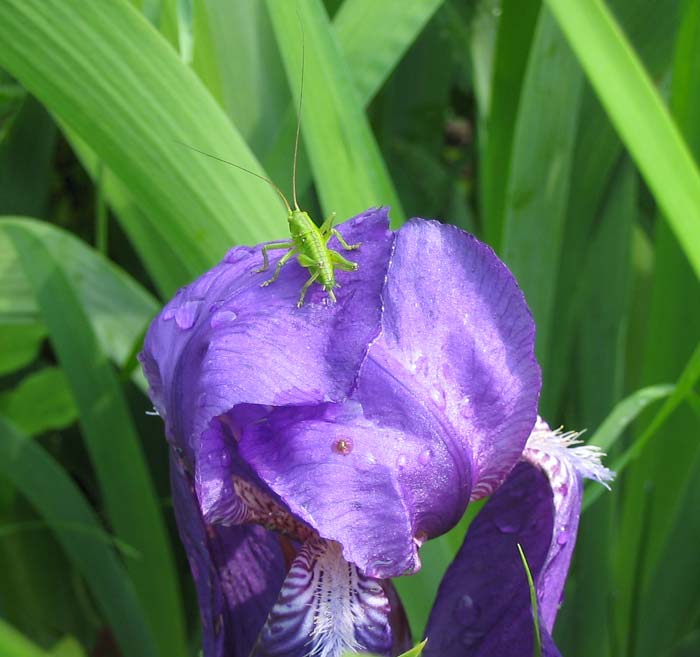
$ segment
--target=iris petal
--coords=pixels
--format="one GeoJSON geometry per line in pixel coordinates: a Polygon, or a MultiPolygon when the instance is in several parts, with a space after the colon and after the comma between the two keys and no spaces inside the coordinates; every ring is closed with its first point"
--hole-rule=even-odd
{"type": "MultiPolygon", "coordinates": [[[[517,548],[518,543],[522,546],[534,579],[538,581],[544,567],[551,542],[554,523],[552,491],[545,475],[531,464],[519,463],[505,482],[490,499],[470,526],[464,544],[443,578],[427,627],[428,643],[424,654],[428,657],[439,655],[446,657],[521,657],[532,654],[533,638],[533,623],[527,579],[517,548]]],[[[543,642],[546,647],[545,656],[559,655],[543,627],[543,642]]]]}
{"type": "Polygon", "coordinates": [[[511,657],[532,654],[533,626],[528,585],[517,547],[518,542],[523,547],[533,578],[537,596],[544,657],[557,657],[559,653],[551,638],[555,618],[563,596],[564,586],[575,542],[581,508],[583,478],[591,478],[604,484],[613,478],[613,473],[601,464],[602,452],[593,446],[577,446],[577,434],[553,431],[539,417],[519,463],[505,482],[493,495],[469,528],[464,544],[444,577],[426,631],[439,645],[429,645],[425,655],[440,654],[446,656],[511,657]]]}
{"type": "Polygon", "coordinates": [[[517,462],[535,420],[540,377],[534,354],[534,328],[526,303],[513,278],[491,250],[464,232],[429,221],[413,221],[399,231],[383,295],[384,307],[381,333],[371,346],[358,378],[357,389],[347,403],[273,410],[265,421],[249,424],[240,443],[241,455],[297,516],[317,529],[322,536],[342,543],[345,557],[371,576],[390,577],[417,570],[420,564],[416,548],[428,538],[446,532],[460,519],[473,492],[472,477],[477,475],[480,496],[499,483],[517,462]]]}
{"type": "Polygon", "coordinates": [[[199,510],[192,481],[178,457],[172,457],[171,462],[171,485],[174,505],[180,536],[186,551],[197,590],[202,626],[202,638],[203,654],[207,657],[247,657],[272,605],[276,599],[286,573],[285,560],[276,536],[259,526],[247,525],[228,527],[206,525],[199,510]]]}
{"type": "Polygon", "coordinates": [[[272,609],[251,657],[303,657],[307,655],[322,657],[339,657],[346,651],[365,651],[381,655],[391,655],[394,642],[391,624],[390,602],[384,587],[388,585],[362,575],[354,565],[344,561],[338,544],[315,539],[305,543],[291,567],[277,601],[272,609]]]}
{"type": "MultiPolygon", "coordinates": [[[[442,439],[453,443],[449,448],[457,464],[464,453],[472,461],[472,500],[487,495],[502,482],[519,458],[534,423],[541,380],[539,367],[534,354],[534,323],[522,293],[512,275],[490,248],[461,230],[432,221],[412,220],[399,231],[384,293],[382,332],[371,348],[368,359],[395,375],[407,394],[418,397],[423,406],[442,416],[446,424],[442,439]]],[[[361,399],[367,415],[386,415],[381,395],[371,394],[361,399]]],[[[394,413],[392,423],[411,426],[413,416],[394,413]]]]}
{"type": "MultiPolygon", "coordinates": [[[[394,238],[388,229],[387,209],[372,209],[337,227],[348,242],[363,242],[352,258],[360,265],[357,272],[338,272],[342,284],[336,304],[327,303],[326,294],[319,286],[313,286],[302,309],[295,306],[308,272],[293,261],[286,265],[276,283],[261,289],[260,283],[270,277],[270,272],[256,273],[262,262],[260,248],[236,247],[218,265],[178,293],[154,321],[147,334],[141,358],[151,389],[151,396],[166,425],[167,436],[182,448],[196,448],[190,442],[209,426],[211,419],[242,403],[284,405],[344,399],[352,390],[369,343],[378,334],[381,310],[380,295],[394,238]]],[[[283,253],[271,257],[271,268],[283,253]]]]}

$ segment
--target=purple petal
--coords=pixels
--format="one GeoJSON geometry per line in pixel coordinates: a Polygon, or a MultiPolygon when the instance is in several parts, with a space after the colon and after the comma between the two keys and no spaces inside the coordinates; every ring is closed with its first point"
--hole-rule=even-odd
{"type": "Polygon", "coordinates": [[[279,597],[266,622],[251,657],[304,657],[309,654],[324,657],[339,657],[346,651],[365,651],[383,655],[391,654],[395,643],[392,630],[390,602],[382,582],[363,576],[354,565],[345,561],[337,544],[315,539],[305,543],[291,567],[279,597]]]}
{"type": "MultiPolygon", "coordinates": [[[[546,476],[538,469],[526,463],[519,463],[505,482],[490,499],[470,526],[464,544],[443,578],[427,627],[428,642],[424,654],[428,657],[439,655],[443,657],[521,657],[532,654],[533,638],[533,623],[527,579],[517,548],[518,542],[522,547],[538,589],[552,541],[554,525],[553,494],[546,476]]],[[[547,626],[541,628],[545,657],[559,655],[551,640],[547,626]]]]}
{"type": "Polygon", "coordinates": [[[380,295],[394,237],[388,230],[388,216],[386,208],[369,210],[337,227],[349,242],[363,242],[352,258],[360,265],[357,272],[339,272],[338,304],[327,303],[326,293],[317,285],[312,286],[302,309],[295,307],[302,287],[309,274],[293,260],[284,267],[278,281],[266,288],[260,287],[285,251],[272,251],[270,271],[255,273],[262,263],[260,247],[238,247],[231,250],[225,260],[178,293],[154,321],[147,334],[141,359],[151,388],[151,396],[166,425],[167,436],[182,448],[196,448],[191,441],[205,430],[213,418],[242,403],[281,405],[343,400],[353,390],[360,365],[365,356],[368,344],[378,334],[381,311],[380,295]]]}
{"type": "Polygon", "coordinates": [[[259,526],[247,525],[229,527],[205,525],[199,510],[191,479],[175,456],[171,461],[171,485],[175,512],[181,539],[185,548],[197,590],[202,626],[203,657],[247,657],[281,588],[286,573],[285,562],[277,537],[259,526]]]}
{"type": "MultiPolygon", "coordinates": [[[[457,228],[423,220],[412,220],[399,231],[385,291],[382,332],[370,351],[369,358],[394,379],[395,399],[402,394],[415,396],[419,405],[442,425],[442,439],[450,444],[447,448],[454,456],[457,469],[461,460],[469,458],[472,471],[472,500],[488,495],[501,483],[518,460],[535,421],[541,380],[539,367],[534,354],[535,327],[530,312],[513,276],[490,248],[457,228]]],[[[386,417],[384,396],[373,391],[361,399],[366,415],[386,417]]],[[[394,413],[391,420],[397,427],[412,425],[413,416],[394,413]]],[[[455,501],[455,514],[462,503],[455,501]]]]}
{"type": "Polygon", "coordinates": [[[301,407],[273,410],[265,421],[248,425],[239,445],[241,455],[286,503],[294,514],[317,529],[322,537],[342,543],[345,559],[359,566],[366,574],[376,577],[387,577],[414,570],[418,567],[416,546],[413,537],[412,515],[406,506],[399,476],[401,467],[416,468],[425,446],[414,437],[364,421],[361,407],[354,402],[341,405],[325,405],[317,407],[301,407]]]}
{"type": "Polygon", "coordinates": [[[553,534],[545,564],[536,582],[541,616],[547,629],[551,632],[563,594],[565,582],[575,543],[581,509],[583,487],[582,478],[591,478],[604,485],[614,477],[613,473],[602,465],[600,461],[602,454],[598,448],[591,446],[576,446],[578,434],[552,431],[546,422],[538,418],[536,425],[528,441],[523,458],[544,472],[548,479],[553,492],[554,516],[553,534]]]}
{"type": "Polygon", "coordinates": [[[370,349],[351,401],[341,405],[276,410],[265,421],[248,425],[240,445],[241,455],[298,516],[318,530],[321,536],[342,543],[345,557],[371,576],[390,578],[419,568],[417,549],[422,542],[451,528],[461,517],[472,493],[472,472],[478,473],[482,492],[505,476],[519,457],[536,416],[540,372],[533,354],[533,329],[529,311],[514,280],[492,251],[461,231],[422,220],[408,224],[399,233],[384,295],[383,332],[370,349]],[[417,261],[426,263],[427,272],[414,269],[417,261]]]}

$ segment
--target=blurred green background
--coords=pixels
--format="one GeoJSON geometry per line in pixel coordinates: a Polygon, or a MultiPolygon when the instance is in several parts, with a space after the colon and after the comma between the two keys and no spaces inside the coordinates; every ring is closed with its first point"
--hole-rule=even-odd
{"type": "MultiPolygon", "coordinates": [[[[304,36],[306,71],[298,184],[302,205],[318,218],[334,210],[343,219],[374,205],[390,205],[394,227],[412,215],[454,223],[487,241],[515,272],[535,315],[544,380],[541,413],[553,426],[589,430],[585,437],[608,450],[607,465],[620,472],[611,493],[590,488],[565,602],[556,625],[557,642],[566,657],[698,657],[700,653],[700,205],[700,2],[687,0],[370,0],[0,0],[0,415],[0,656],[186,657],[198,654],[198,620],[193,585],[174,527],[167,480],[167,451],[160,420],[146,414],[150,407],[135,359],[148,321],[175,290],[217,262],[231,245],[285,237],[285,214],[273,190],[254,178],[186,149],[180,141],[269,176],[289,193],[304,36]]],[[[424,548],[422,573],[398,582],[418,639],[440,578],[462,539],[469,516],[454,531],[424,548]]]]}

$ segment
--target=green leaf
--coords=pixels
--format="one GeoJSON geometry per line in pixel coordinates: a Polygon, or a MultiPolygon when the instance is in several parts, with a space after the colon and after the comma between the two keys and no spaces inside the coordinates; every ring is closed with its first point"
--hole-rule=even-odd
{"type": "Polygon", "coordinates": [[[68,636],[62,639],[52,647],[48,654],[52,657],[85,657],[86,655],[85,651],[78,641],[74,637],[68,636]]]}
{"type": "MultiPolygon", "coordinates": [[[[81,573],[110,626],[124,654],[155,657],[157,653],[140,604],[125,570],[111,548],[102,538],[104,531],[91,507],[75,484],[43,448],[0,418],[0,476],[9,480],[30,502],[51,528],[59,542],[77,570],[81,573]]],[[[12,654],[0,649],[0,655],[12,654]]]]}
{"type": "Polygon", "coordinates": [[[101,187],[106,200],[139,256],[144,267],[151,277],[163,300],[173,297],[178,288],[188,283],[201,272],[187,264],[167,242],[158,226],[154,224],[136,202],[126,185],[107,168],[103,164],[85,142],[78,138],[76,134],[63,125],[64,132],[81,163],[95,182],[98,178],[98,173],[102,165],[101,187]]]}
{"type": "Polygon", "coordinates": [[[445,0],[384,0],[380,3],[373,0],[345,0],[333,20],[333,28],[351,75],[357,95],[362,105],[366,107],[432,17],[445,0]],[[369,43],[374,45],[370,48],[366,47],[369,43]]]}
{"type": "Polygon", "coordinates": [[[268,0],[267,5],[292,91],[297,102],[300,95],[300,75],[302,68],[302,44],[303,40],[305,74],[302,125],[303,136],[324,212],[337,212],[340,217],[348,217],[363,211],[372,206],[391,205],[393,225],[401,225],[404,216],[378,147],[375,141],[353,82],[352,76],[320,0],[315,0],[297,5],[281,0],[268,0]]]}
{"type": "Polygon", "coordinates": [[[161,236],[164,244],[178,255],[189,271],[202,271],[217,261],[234,241],[254,243],[280,234],[284,229],[284,216],[275,193],[260,181],[254,181],[237,170],[194,153],[175,142],[181,141],[259,172],[259,165],[220,107],[166,42],[133,7],[123,2],[86,3],[81,0],[8,0],[0,3],[0,64],[13,74],[59,118],[76,133],[126,186],[152,226],[152,232],[161,236]]]}
{"type": "MultiPolygon", "coordinates": [[[[224,109],[254,153],[264,153],[271,145],[279,130],[279,122],[284,110],[291,107],[291,99],[267,10],[263,2],[231,2],[227,0],[195,0],[193,4],[195,37],[193,67],[224,109]]],[[[275,180],[276,184],[286,186],[291,170],[290,163],[283,179],[275,180]]],[[[287,154],[291,164],[291,149],[287,154]]]]}
{"type": "MultiPolygon", "coordinates": [[[[416,39],[440,4],[437,0],[385,0],[380,3],[369,0],[345,0],[334,18],[333,29],[350,71],[361,105],[366,108],[408,48],[416,39]],[[376,45],[372,48],[362,47],[369,41],[376,45]],[[358,38],[360,28],[363,34],[358,38]]],[[[297,121],[296,108],[290,103],[282,118],[275,141],[262,158],[266,168],[275,181],[286,180],[291,172],[291,157],[293,150],[297,121]]],[[[299,190],[305,190],[310,181],[306,152],[301,144],[297,169],[297,186],[299,190]]]]}
{"type": "Polygon", "coordinates": [[[617,130],[666,216],[697,276],[700,276],[700,175],[685,144],[655,88],[614,19],[601,0],[547,0],[548,5],[559,23],[617,130]]]}
{"type": "Polygon", "coordinates": [[[400,657],[420,657],[429,639],[425,639],[419,643],[412,648],[405,652],[398,656],[400,657]]]}
{"type": "MultiPolygon", "coordinates": [[[[671,415],[689,395],[700,378],[700,345],[699,343],[686,366],[673,390],[673,391],[645,429],[621,455],[612,463],[612,469],[619,475],[626,466],[635,459],[639,457],[648,443],[671,415]]],[[[600,494],[602,487],[597,487],[589,490],[589,495],[583,506],[589,506],[600,494]]]]}
{"type": "Polygon", "coordinates": [[[564,38],[549,12],[545,10],[540,13],[520,100],[512,149],[510,176],[508,180],[501,253],[504,260],[512,270],[524,292],[537,324],[537,353],[544,372],[548,372],[548,356],[550,337],[555,322],[554,299],[556,275],[562,253],[562,238],[565,219],[574,140],[577,125],[578,107],[583,80],[579,67],[564,38]]]}
{"type": "Polygon", "coordinates": [[[541,0],[503,0],[502,13],[499,25],[494,59],[488,116],[479,118],[486,126],[484,142],[481,147],[484,154],[480,179],[480,192],[481,212],[486,241],[499,251],[501,242],[505,212],[507,183],[509,179],[514,136],[519,109],[520,98],[540,12],[541,0]]]}
{"type": "MultiPolygon", "coordinates": [[[[51,245],[54,253],[88,317],[101,349],[119,364],[128,358],[135,340],[158,310],[158,305],[154,298],[122,271],[71,234],[45,223],[27,219],[0,218],[0,322],[28,322],[44,326],[28,273],[22,265],[18,251],[6,228],[13,226],[21,226],[45,243],[51,245]]],[[[145,387],[145,381],[142,377],[137,380],[145,387]]]]}
{"type": "Polygon", "coordinates": [[[636,420],[641,413],[652,403],[669,396],[674,390],[675,386],[667,384],[661,384],[641,389],[631,394],[616,405],[587,442],[591,445],[595,445],[606,451],[610,450],[622,436],[629,425],[636,420]]]}
{"type": "Polygon", "coordinates": [[[6,622],[0,617],[0,653],[5,657],[48,657],[46,653],[6,622]]]}
{"type": "Polygon", "coordinates": [[[518,543],[517,547],[527,578],[531,604],[531,612],[533,620],[534,639],[533,646],[533,657],[542,657],[542,646],[539,622],[538,606],[537,593],[527,559],[520,543],[518,543]]]}
{"type": "Polygon", "coordinates": [[[84,439],[99,481],[107,512],[117,536],[136,550],[141,558],[127,561],[127,567],[162,655],[185,657],[184,619],[171,549],[162,516],[140,443],[119,384],[106,355],[102,352],[78,293],[64,267],[65,254],[60,243],[45,239],[45,231],[33,221],[5,220],[0,226],[15,245],[19,261],[31,285],[58,359],[69,381],[73,396],[80,412],[80,422],[84,439]]]}
{"type": "MultiPolygon", "coordinates": [[[[11,373],[31,363],[36,357],[42,342],[46,335],[46,329],[40,324],[14,323],[12,324],[0,324],[0,344],[4,345],[0,353],[0,375],[11,373]]],[[[3,281],[3,276],[0,272],[0,282],[3,281]]],[[[2,257],[0,253],[0,267],[2,262],[2,257]]]]}
{"type": "Polygon", "coordinates": [[[77,418],[77,411],[64,374],[59,368],[47,367],[24,378],[19,385],[10,391],[0,394],[0,412],[20,430],[30,436],[34,436],[50,429],[60,429],[73,423],[77,418]]]}

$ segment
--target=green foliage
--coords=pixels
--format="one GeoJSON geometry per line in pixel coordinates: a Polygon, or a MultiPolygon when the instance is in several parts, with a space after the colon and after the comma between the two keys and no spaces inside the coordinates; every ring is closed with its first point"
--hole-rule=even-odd
{"type": "MultiPolygon", "coordinates": [[[[556,640],[566,656],[678,657],[697,654],[700,632],[700,569],[698,565],[700,465],[700,280],[700,5],[694,0],[476,0],[327,0],[236,2],[228,0],[113,0],[0,0],[0,369],[0,559],[14,563],[0,575],[0,654],[74,657],[100,652],[105,635],[113,637],[123,655],[174,657],[197,654],[196,603],[168,506],[167,451],[160,421],[143,416],[150,407],[135,357],[149,321],[176,289],[218,261],[231,245],[286,237],[285,212],[274,192],[261,181],[182,147],[180,141],[269,176],[289,195],[303,52],[305,79],[297,186],[300,203],[317,218],[337,210],[340,219],[373,205],[391,205],[394,226],[413,215],[428,214],[470,229],[492,245],[517,275],[535,315],[544,380],[541,411],[551,424],[589,430],[619,474],[611,492],[589,486],[566,600],[556,624],[556,640]]],[[[422,572],[397,581],[416,638],[420,638],[441,576],[456,552],[475,509],[474,504],[457,528],[422,548],[422,572]]]]}

